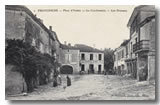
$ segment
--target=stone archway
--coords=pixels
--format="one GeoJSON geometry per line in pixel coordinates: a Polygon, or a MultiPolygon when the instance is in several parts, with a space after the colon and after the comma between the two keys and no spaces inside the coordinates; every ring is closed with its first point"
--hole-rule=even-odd
{"type": "Polygon", "coordinates": [[[73,74],[73,67],[69,65],[63,65],[60,69],[60,73],[63,74],[73,74]]]}

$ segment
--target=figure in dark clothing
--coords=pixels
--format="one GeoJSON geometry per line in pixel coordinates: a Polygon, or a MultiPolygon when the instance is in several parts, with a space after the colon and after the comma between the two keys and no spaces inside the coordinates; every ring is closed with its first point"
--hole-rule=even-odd
{"type": "Polygon", "coordinates": [[[67,75],[66,79],[67,77],[67,86],[71,86],[71,80],[69,76],[67,75]]]}
{"type": "Polygon", "coordinates": [[[57,74],[55,73],[53,77],[53,87],[56,87],[58,85],[57,80],[57,74]]]}
{"type": "Polygon", "coordinates": [[[53,87],[56,87],[58,85],[56,76],[53,81],[53,87]]]}

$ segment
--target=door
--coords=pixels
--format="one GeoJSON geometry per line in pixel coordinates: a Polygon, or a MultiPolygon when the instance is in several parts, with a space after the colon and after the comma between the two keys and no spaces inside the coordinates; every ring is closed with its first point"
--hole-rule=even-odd
{"type": "Polygon", "coordinates": [[[90,63],[89,68],[90,73],[94,73],[94,66],[95,65],[91,64],[90,63]]]}
{"type": "Polygon", "coordinates": [[[63,74],[73,74],[73,70],[72,66],[66,65],[62,66],[60,69],[60,73],[63,74]]]}

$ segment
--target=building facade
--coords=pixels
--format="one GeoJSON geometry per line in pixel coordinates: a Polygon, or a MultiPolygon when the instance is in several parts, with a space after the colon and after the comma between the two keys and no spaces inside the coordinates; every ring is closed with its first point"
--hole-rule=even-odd
{"type": "Polygon", "coordinates": [[[80,51],[74,47],[70,45],[61,44],[60,49],[61,47],[60,52],[60,60],[61,64],[60,73],[63,74],[78,74],[79,72],[79,63],[80,65],[79,61],[79,57],[80,51]]]}
{"type": "Polygon", "coordinates": [[[72,74],[72,73],[77,74],[82,73],[80,72],[87,73],[102,73],[104,70],[104,53],[101,51],[97,49],[92,49],[94,48],[84,45],[80,45],[76,44],[75,46],[67,45],[61,45],[62,50],[61,51],[61,60],[60,60],[62,63],[61,72],[63,73],[65,73],[63,72],[68,73],[68,72],[72,74]]]}
{"type": "MultiPolygon", "coordinates": [[[[54,38],[55,36],[55,35],[53,31],[48,29],[43,23],[41,19],[37,18],[29,9],[24,6],[16,5],[6,5],[5,8],[5,39],[19,39],[29,43],[36,48],[37,51],[48,54],[52,56],[55,56],[56,53],[55,53],[59,46],[55,44],[58,41],[54,38]]],[[[26,90],[26,84],[23,77],[24,76],[18,72],[12,70],[17,68],[13,65],[7,64],[5,66],[5,74],[7,78],[5,80],[6,90],[6,94],[14,94],[21,93],[24,87],[26,90]],[[25,84],[25,87],[22,85],[25,84]]],[[[5,44],[7,47],[7,40],[5,44]]]]}
{"type": "MultiPolygon", "coordinates": [[[[127,25],[130,29],[130,38],[128,42],[125,46],[126,50],[126,54],[125,63],[127,69],[127,73],[130,74],[131,74],[132,77],[140,81],[145,80],[150,80],[155,79],[155,54],[156,48],[155,43],[156,45],[155,39],[156,35],[155,21],[155,7],[151,5],[145,6],[141,5],[143,6],[137,6],[134,10],[129,20],[127,25]]],[[[119,56],[118,55],[115,51],[115,56],[119,56]]],[[[116,58],[115,63],[119,61],[116,58]]],[[[123,60],[122,58],[121,60],[123,60]]]]}
{"type": "Polygon", "coordinates": [[[128,49],[127,45],[129,41],[130,40],[125,40],[121,45],[121,46],[117,48],[114,52],[114,69],[116,74],[119,75],[123,75],[127,73],[128,73],[127,66],[125,62],[127,58],[128,52],[126,51],[128,51],[127,47],[128,49]]]}
{"type": "Polygon", "coordinates": [[[80,50],[80,71],[83,71],[89,73],[96,73],[101,74],[104,70],[104,54],[101,52],[93,52],[95,51],[91,52],[83,52],[85,51],[81,52],[80,50]]]}
{"type": "Polygon", "coordinates": [[[5,38],[8,39],[21,39],[32,44],[33,47],[34,45],[36,49],[42,53],[46,53],[50,55],[52,55],[51,51],[54,49],[51,45],[52,44],[50,43],[55,41],[48,28],[44,25],[42,20],[36,17],[29,9],[24,6],[16,5],[6,5],[5,10],[5,38]]]}
{"type": "MultiPolygon", "coordinates": [[[[155,41],[155,34],[156,30],[155,25],[155,7],[150,5],[151,6],[139,6],[135,8],[130,18],[127,26],[130,27],[130,36],[131,40],[130,43],[132,43],[131,49],[131,53],[134,53],[136,57],[135,62],[137,68],[133,69],[134,68],[129,66],[128,68],[133,68],[131,69],[136,70],[137,76],[135,77],[139,80],[150,80],[155,78],[155,41]]],[[[132,64],[133,66],[135,65],[133,64],[132,64]]]]}

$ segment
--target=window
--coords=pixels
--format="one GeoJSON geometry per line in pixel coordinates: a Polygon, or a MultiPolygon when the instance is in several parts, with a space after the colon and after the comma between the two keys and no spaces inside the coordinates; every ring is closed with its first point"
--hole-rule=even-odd
{"type": "Polygon", "coordinates": [[[85,54],[81,54],[81,60],[85,60],[85,54]]]}
{"type": "Polygon", "coordinates": [[[93,54],[90,54],[90,60],[93,60],[93,54]]]}
{"type": "Polygon", "coordinates": [[[132,41],[131,43],[131,54],[132,52],[132,41]]]}
{"type": "Polygon", "coordinates": [[[128,46],[126,46],[126,55],[128,55],[128,46]]]}
{"type": "Polygon", "coordinates": [[[136,45],[138,41],[136,37],[135,40],[136,45]]]}
{"type": "Polygon", "coordinates": [[[81,71],[85,71],[85,65],[83,63],[81,66],[81,71]]]}
{"type": "Polygon", "coordinates": [[[101,70],[101,65],[98,65],[98,70],[102,71],[101,70]]]}
{"type": "Polygon", "coordinates": [[[124,50],[122,50],[122,57],[120,58],[124,58],[124,50]]]}
{"type": "Polygon", "coordinates": [[[102,56],[103,55],[99,54],[99,60],[102,60],[102,56]]]}

